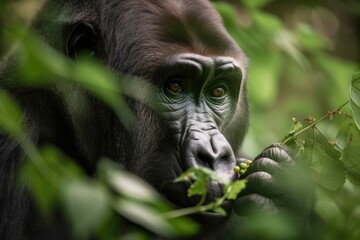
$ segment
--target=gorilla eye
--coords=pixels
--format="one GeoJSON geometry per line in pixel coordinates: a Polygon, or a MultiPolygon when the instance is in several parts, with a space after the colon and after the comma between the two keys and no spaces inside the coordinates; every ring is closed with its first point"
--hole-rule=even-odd
{"type": "Polygon", "coordinates": [[[217,98],[223,97],[226,93],[226,91],[224,87],[218,87],[220,86],[212,88],[210,92],[210,96],[217,98]]]}
{"type": "Polygon", "coordinates": [[[180,94],[184,93],[183,88],[181,84],[175,81],[171,81],[167,83],[166,88],[169,91],[176,94],[180,94]]]}

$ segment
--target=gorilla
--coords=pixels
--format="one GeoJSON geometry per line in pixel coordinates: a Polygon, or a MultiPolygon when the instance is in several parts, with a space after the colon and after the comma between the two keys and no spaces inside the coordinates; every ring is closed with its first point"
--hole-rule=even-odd
{"type": "MultiPolygon", "coordinates": [[[[75,87],[64,94],[54,87],[38,88],[24,88],[11,83],[17,77],[16,62],[8,60],[1,73],[0,86],[17,99],[24,112],[29,134],[36,145],[53,144],[72,157],[91,175],[96,169],[96,161],[104,156],[122,164],[127,170],[139,176],[148,182],[176,207],[186,207],[195,205],[198,199],[187,197],[187,184],[172,181],[190,167],[205,167],[213,169],[219,176],[233,181],[241,176],[232,169],[243,160],[240,150],[248,125],[248,108],[246,92],[247,59],[243,52],[226,31],[220,17],[208,0],[48,0],[33,22],[31,28],[48,45],[75,61],[82,52],[91,54],[112,71],[121,75],[129,75],[143,79],[153,86],[152,98],[146,103],[127,97],[126,102],[135,116],[132,127],[127,129],[111,108],[98,99],[82,89],[75,87]],[[75,103],[81,101],[81,115],[75,103]]],[[[25,157],[18,144],[4,133],[0,133],[0,239],[66,239],[60,224],[43,219],[37,211],[28,192],[16,183],[16,173],[25,157]]],[[[300,200],[276,185],[282,181],[276,173],[294,161],[281,145],[272,145],[259,154],[243,177],[248,180],[247,187],[235,202],[238,215],[249,206],[267,212],[278,212],[296,205],[300,200]]],[[[207,211],[194,217],[205,227],[215,227],[225,222],[227,217],[207,211]]],[[[299,228],[306,229],[309,224],[308,207],[299,207],[294,212],[299,220],[299,228]]],[[[206,203],[222,195],[222,187],[218,182],[209,183],[206,203]]],[[[225,202],[223,206],[230,215],[234,202],[225,202]]],[[[140,94],[143,90],[142,86],[137,86],[140,94]]]]}

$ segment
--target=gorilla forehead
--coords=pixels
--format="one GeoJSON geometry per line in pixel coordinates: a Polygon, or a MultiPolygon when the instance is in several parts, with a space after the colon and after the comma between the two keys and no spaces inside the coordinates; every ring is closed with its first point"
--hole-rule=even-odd
{"type": "Polygon", "coordinates": [[[100,29],[105,30],[101,33],[105,43],[105,50],[107,50],[107,63],[122,72],[140,75],[148,75],[152,73],[164,57],[180,53],[189,52],[210,56],[232,56],[244,65],[246,65],[246,61],[244,55],[236,44],[227,33],[221,23],[220,17],[213,9],[211,5],[208,1],[199,0],[195,1],[191,0],[164,0],[160,1],[156,0],[130,0],[126,1],[114,0],[105,0],[101,15],[101,23],[105,26],[100,26],[100,29]]]}

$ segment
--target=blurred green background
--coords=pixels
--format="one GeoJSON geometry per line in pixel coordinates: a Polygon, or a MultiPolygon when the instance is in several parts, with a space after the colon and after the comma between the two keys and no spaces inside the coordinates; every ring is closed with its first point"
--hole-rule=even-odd
{"type": "MultiPolygon", "coordinates": [[[[352,74],[359,69],[360,51],[360,2],[356,0],[245,0],[217,0],[213,3],[221,15],[228,30],[245,52],[250,60],[250,64],[248,76],[248,87],[251,117],[249,131],[243,146],[243,151],[253,157],[269,144],[279,141],[291,127],[293,116],[300,120],[309,116],[318,117],[323,116],[327,111],[335,109],[347,100],[349,87],[352,74]]],[[[1,24],[5,25],[12,22],[27,24],[44,2],[44,0],[13,0],[2,2],[1,24]]],[[[334,137],[337,130],[332,122],[324,123],[322,130],[334,137]]],[[[3,41],[0,45],[0,53],[4,56],[11,44],[3,41]]]]}

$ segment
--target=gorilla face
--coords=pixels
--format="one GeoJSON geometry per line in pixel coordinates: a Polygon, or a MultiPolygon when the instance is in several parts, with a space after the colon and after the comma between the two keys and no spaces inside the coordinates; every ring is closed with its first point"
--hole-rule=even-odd
{"type": "MultiPolygon", "coordinates": [[[[108,1],[99,3],[99,18],[91,23],[85,23],[70,33],[81,37],[71,37],[78,42],[67,45],[88,48],[98,56],[101,61],[120,74],[127,74],[143,78],[154,86],[151,100],[146,104],[128,98],[128,103],[136,116],[135,122],[131,129],[125,129],[115,117],[108,113],[96,117],[99,122],[91,126],[99,126],[95,129],[78,119],[74,119],[81,147],[88,157],[95,160],[100,156],[106,155],[122,163],[129,170],[145,179],[177,207],[187,207],[196,205],[200,199],[187,197],[188,183],[173,183],[174,179],[187,169],[193,167],[207,167],[212,169],[222,178],[233,180],[239,177],[233,170],[236,163],[236,155],[247,127],[247,107],[245,90],[246,58],[240,49],[229,36],[223,26],[220,18],[208,1],[179,0],[149,1],[134,0],[130,1],[108,1]],[[103,139],[100,143],[93,139],[103,139]]],[[[222,195],[222,187],[217,181],[209,184],[206,203],[222,195]]],[[[89,108],[95,113],[104,113],[103,106],[91,102],[89,108]]],[[[217,216],[219,221],[224,219],[214,214],[207,213],[205,219],[210,216],[212,223],[217,216]]],[[[76,56],[76,49],[68,47],[68,56],[76,56]]],[[[138,85],[138,95],[147,90],[138,85]]],[[[231,211],[231,203],[225,203],[224,208],[231,211]]]]}
{"type": "MultiPolygon", "coordinates": [[[[173,202],[183,207],[195,205],[197,199],[188,199],[185,194],[187,186],[172,183],[171,180],[178,176],[189,167],[207,167],[212,169],[222,178],[233,180],[237,178],[237,174],[233,170],[235,163],[235,157],[231,146],[221,130],[225,127],[229,120],[233,118],[237,107],[241,78],[241,71],[236,61],[231,57],[205,56],[192,53],[177,54],[166,59],[159,69],[159,74],[158,78],[161,84],[157,94],[157,112],[166,128],[171,139],[169,148],[160,150],[170,156],[161,160],[162,169],[168,169],[165,174],[158,175],[166,180],[156,187],[173,202]]],[[[218,182],[214,182],[209,185],[208,201],[212,201],[217,197],[221,197],[222,189],[218,182]]]]}

